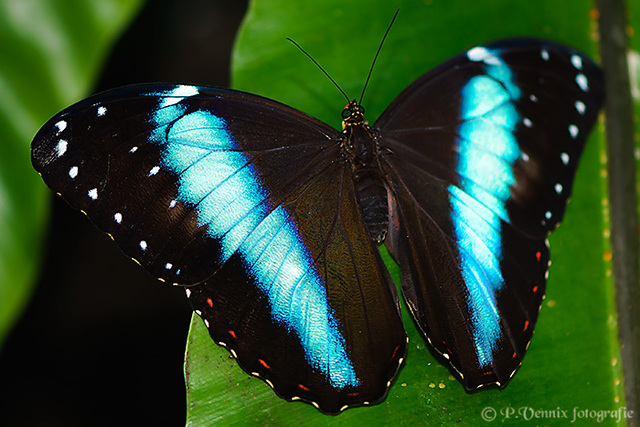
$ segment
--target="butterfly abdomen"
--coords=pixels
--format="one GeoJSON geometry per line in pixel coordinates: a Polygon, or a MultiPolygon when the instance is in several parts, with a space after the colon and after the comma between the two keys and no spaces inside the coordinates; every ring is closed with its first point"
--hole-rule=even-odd
{"type": "Polygon", "coordinates": [[[357,198],[362,218],[370,238],[377,243],[383,241],[387,233],[389,216],[388,199],[388,191],[380,172],[380,168],[378,164],[378,156],[375,131],[361,122],[359,124],[346,127],[344,133],[346,140],[344,147],[346,157],[351,164],[357,198]]]}
{"type": "Polygon", "coordinates": [[[372,175],[367,175],[356,181],[356,191],[359,207],[369,236],[373,241],[379,243],[385,239],[388,228],[389,214],[388,209],[387,194],[387,189],[382,180],[372,175]]]}

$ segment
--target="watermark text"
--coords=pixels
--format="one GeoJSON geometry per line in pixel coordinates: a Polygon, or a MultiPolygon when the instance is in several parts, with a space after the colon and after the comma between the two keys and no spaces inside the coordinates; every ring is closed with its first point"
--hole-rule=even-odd
{"type": "Polygon", "coordinates": [[[516,419],[524,421],[533,421],[555,419],[561,419],[574,423],[580,421],[594,421],[600,423],[604,421],[613,420],[619,423],[622,420],[633,418],[634,413],[625,407],[621,407],[615,410],[599,410],[576,407],[570,408],[537,408],[528,406],[496,408],[488,406],[482,409],[481,414],[482,419],[488,422],[498,420],[516,419]]]}

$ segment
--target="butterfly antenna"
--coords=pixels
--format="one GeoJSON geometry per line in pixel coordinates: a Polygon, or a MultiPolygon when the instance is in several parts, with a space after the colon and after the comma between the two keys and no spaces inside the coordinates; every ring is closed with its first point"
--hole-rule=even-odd
{"type": "Polygon", "coordinates": [[[286,39],[292,43],[314,63],[327,77],[337,88],[343,95],[347,101],[348,104],[350,102],[349,98],[346,94],[340,87],[314,58],[292,39],[287,37],[286,39]]]}
{"type": "Polygon", "coordinates": [[[358,103],[360,106],[362,103],[363,97],[368,84],[375,64],[382,47],[391,28],[399,12],[398,8],[392,19],[382,39],[374,58],[370,69],[364,86],[361,95],[361,97],[358,103]]]}

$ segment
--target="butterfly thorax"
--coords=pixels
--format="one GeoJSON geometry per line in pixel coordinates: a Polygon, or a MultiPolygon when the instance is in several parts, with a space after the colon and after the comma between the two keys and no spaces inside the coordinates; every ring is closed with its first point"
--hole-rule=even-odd
{"type": "Polygon", "coordinates": [[[388,227],[388,195],[387,188],[380,174],[380,168],[378,162],[377,132],[366,124],[363,117],[364,108],[352,100],[345,108],[342,113],[344,142],[342,147],[344,154],[351,166],[355,189],[363,221],[371,239],[378,243],[384,240],[388,227]]]}
{"type": "Polygon", "coordinates": [[[364,108],[354,100],[345,106],[342,112],[343,123],[342,121],[344,139],[343,150],[353,169],[355,176],[360,174],[378,170],[376,158],[376,136],[374,130],[369,127],[364,120],[364,108]]]}

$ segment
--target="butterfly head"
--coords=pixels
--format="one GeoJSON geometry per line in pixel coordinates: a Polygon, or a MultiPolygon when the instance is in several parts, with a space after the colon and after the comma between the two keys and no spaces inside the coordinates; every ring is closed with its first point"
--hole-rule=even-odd
{"type": "Polygon", "coordinates": [[[364,107],[360,105],[354,100],[346,105],[341,114],[343,120],[342,124],[343,130],[350,126],[358,125],[362,125],[364,122],[364,118],[363,116],[365,111],[364,107]]]}

